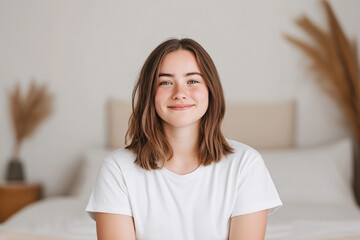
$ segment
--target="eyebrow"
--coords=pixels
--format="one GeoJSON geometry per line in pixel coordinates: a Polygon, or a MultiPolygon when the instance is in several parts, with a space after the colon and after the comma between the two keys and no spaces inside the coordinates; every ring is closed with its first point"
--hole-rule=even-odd
{"type": "MultiPolygon", "coordinates": [[[[198,75],[202,77],[202,74],[198,72],[191,72],[187,73],[183,76],[187,76],[198,75]]],[[[174,76],[173,74],[165,73],[161,73],[160,72],[159,77],[164,77],[162,76],[169,77],[174,77],[174,76]]]]}

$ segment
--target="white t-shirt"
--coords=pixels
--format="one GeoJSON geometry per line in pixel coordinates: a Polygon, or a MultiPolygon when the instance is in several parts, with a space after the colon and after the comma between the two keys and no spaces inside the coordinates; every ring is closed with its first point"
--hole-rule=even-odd
{"type": "Polygon", "coordinates": [[[164,168],[157,170],[145,170],[134,164],[135,154],[125,149],[119,149],[109,154],[103,162],[98,174],[96,183],[86,208],[92,218],[95,219],[95,212],[101,212],[133,216],[137,240],[166,240],[171,239],[178,240],[224,240],[228,238],[230,218],[236,216],[269,209],[269,215],[279,208],[282,204],[274,184],[261,156],[257,151],[246,145],[232,140],[227,139],[230,146],[234,148],[234,153],[223,157],[220,162],[205,166],[201,166],[189,174],[181,175],[176,174],[164,168]]]}

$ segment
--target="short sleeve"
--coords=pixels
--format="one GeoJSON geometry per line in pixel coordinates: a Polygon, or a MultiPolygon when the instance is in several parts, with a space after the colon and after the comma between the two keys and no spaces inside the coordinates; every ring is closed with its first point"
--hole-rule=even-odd
{"type": "Polygon", "coordinates": [[[128,192],[125,181],[123,173],[120,167],[107,159],[102,163],[102,164],[99,170],[96,181],[95,186],[92,192],[87,206],[85,211],[89,213],[90,217],[95,220],[95,213],[98,212],[120,214],[132,216],[128,192]]]}
{"type": "Polygon", "coordinates": [[[263,210],[268,209],[268,215],[273,213],[282,206],[282,203],[272,179],[260,154],[256,157],[251,159],[252,160],[247,167],[241,168],[240,173],[238,180],[237,192],[236,197],[235,204],[232,212],[231,217],[247,214],[263,210]]]}

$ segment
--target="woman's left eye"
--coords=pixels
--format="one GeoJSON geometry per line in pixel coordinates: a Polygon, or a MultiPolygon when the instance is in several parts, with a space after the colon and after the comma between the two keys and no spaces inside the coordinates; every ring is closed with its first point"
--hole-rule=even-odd
{"type": "Polygon", "coordinates": [[[187,82],[191,84],[199,83],[199,82],[195,80],[191,80],[187,82]]]}

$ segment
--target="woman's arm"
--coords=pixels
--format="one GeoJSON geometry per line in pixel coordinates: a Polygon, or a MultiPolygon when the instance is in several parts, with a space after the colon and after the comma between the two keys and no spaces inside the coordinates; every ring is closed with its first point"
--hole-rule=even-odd
{"type": "Polygon", "coordinates": [[[117,214],[100,213],[96,213],[96,222],[97,234],[98,240],[136,240],[135,233],[135,229],[134,224],[133,217],[125,215],[117,214]]]}
{"type": "Polygon", "coordinates": [[[266,230],[268,210],[261,211],[249,214],[243,215],[238,216],[231,218],[229,234],[229,240],[264,240],[266,230]]]}

